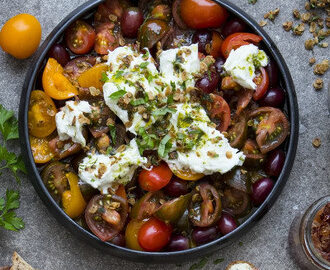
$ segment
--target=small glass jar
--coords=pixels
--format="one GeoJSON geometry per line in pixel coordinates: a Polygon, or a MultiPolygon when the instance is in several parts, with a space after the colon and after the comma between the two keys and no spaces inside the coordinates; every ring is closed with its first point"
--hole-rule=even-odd
{"type": "Polygon", "coordinates": [[[330,202],[330,195],[323,197],[315,202],[303,213],[295,217],[291,225],[289,233],[289,251],[291,255],[296,262],[302,270],[330,270],[330,262],[325,259],[321,255],[320,251],[314,247],[312,236],[312,225],[315,218],[317,214],[326,204],[330,202]]]}

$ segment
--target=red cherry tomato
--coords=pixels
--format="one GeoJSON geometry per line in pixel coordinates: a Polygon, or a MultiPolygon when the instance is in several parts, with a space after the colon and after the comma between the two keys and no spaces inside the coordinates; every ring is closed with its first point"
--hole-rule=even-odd
{"type": "Polygon", "coordinates": [[[247,45],[252,43],[256,45],[260,43],[262,39],[263,38],[259,36],[251,33],[236,33],[229,35],[224,41],[221,48],[222,54],[226,59],[229,55],[232,49],[236,49],[240,47],[240,46],[247,45]]]}
{"type": "Polygon", "coordinates": [[[180,6],[181,16],[185,24],[189,27],[194,29],[211,28],[217,28],[221,26],[225,22],[228,17],[228,13],[227,10],[215,2],[210,0],[182,0],[180,6]]]}
{"type": "Polygon", "coordinates": [[[103,55],[108,54],[108,50],[112,51],[119,46],[119,43],[118,38],[115,34],[113,30],[114,28],[114,24],[112,23],[103,23],[96,28],[96,33],[97,31],[94,48],[97,53],[103,55]]]}
{"type": "Polygon", "coordinates": [[[265,68],[261,67],[260,68],[260,74],[259,74],[255,77],[254,82],[257,84],[257,88],[253,95],[253,99],[255,100],[259,100],[260,99],[264,96],[267,91],[269,87],[269,77],[267,72],[265,68]]]}
{"type": "Polygon", "coordinates": [[[213,94],[211,94],[212,102],[209,103],[211,104],[207,104],[207,108],[209,108],[210,114],[212,119],[217,123],[218,123],[217,129],[222,132],[226,131],[227,130],[230,123],[230,117],[231,113],[230,112],[230,108],[228,104],[221,96],[213,94]]]}
{"type": "Polygon", "coordinates": [[[138,241],[140,245],[144,250],[152,252],[158,251],[160,250],[167,245],[169,241],[171,236],[172,230],[171,226],[155,218],[152,218],[142,225],[138,233],[138,241]]]}
{"type": "Polygon", "coordinates": [[[94,46],[95,38],[96,36],[95,31],[92,26],[85,22],[80,20],[78,20],[72,24],[67,30],[65,34],[65,38],[67,46],[73,53],[78,54],[85,54],[89,52],[92,48],[94,46]]]}
{"type": "Polygon", "coordinates": [[[142,189],[146,190],[147,191],[155,191],[159,190],[168,184],[172,177],[172,172],[166,163],[162,163],[158,166],[154,166],[151,170],[142,170],[139,176],[139,183],[142,189]]]}

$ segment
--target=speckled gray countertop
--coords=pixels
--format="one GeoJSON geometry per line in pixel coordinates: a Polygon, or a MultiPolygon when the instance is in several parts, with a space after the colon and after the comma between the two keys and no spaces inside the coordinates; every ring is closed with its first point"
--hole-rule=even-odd
{"type": "MultiPolygon", "coordinates": [[[[209,263],[202,269],[224,269],[229,262],[236,260],[246,260],[253,263],[262,270],[270,270],[299,269],[289,257],[287,239],[288,229],[295,214],[320,197],[330,193],[330,117],[326,106],[327,98],[326,88],[318,92],[313,89],[312,84],[315,78],[311,68],[308,63],[309,58],[313,56],[319,61],[329,56],[329,49],[316,48],[313,52],[304,50],[304,40],[310,37],[308,32],[301,37],[297,37],[283,31],[281,25],[284,21],[292,19],[291,11],[295,8],[303,9],[303,1],[299,0],[286,1],[276,0],[259,0],[256,5],[250,5],[247,0],[234,0],[236,4],[258,21],[262,19],[263,14],[272,9],[279,7],[281,11],[274,24],[269,22],[264,28],[277,45],[288,65],[294,81],[298,98],[300,113],[300,136],[297,154],[291,175],[284,189],[274,206],[258,224],[247,234],[240,239],[241,244],[235,243],[224,249],[217,252],[209,258],[209,263]],[[321,138],[322,144],[318,150],[312,146],[312,140],[316,137],[321,138]],[[224,258],[223,262],[215,266],[212,261],[219,258],[224,258]]],[[[174,265],[148,265],[132,263],[103,253],[74,237],[67,229],[60,225],[49,213],[34,190],[27,177],[23,177],[21,186],[17,187],[11,174],[4,173],[1,177],[0,194],[3,195],[6,187],[19,188],[21,192],[21,206],[17,214],[25,219],[26,228],[18,233],[6,231],[0,228],[0,266],[9,264],[11,255],[15,250],[34,266],[44,270],[56,270],[79,269],[83,270],[118,269],[124,270],[132,269],[189,269],[189,266],[198,260],[186,263],[179,268],[174,265]]],[[[43,28],[43,40],[54,27],[70,12],[85,1],[82,0],[0,0],[0,25],[13,16],[19,13],[29,13],[35,15],[39,20],[43,28]]],[[[18,61],[0,51],[0,103],[17,113],[25,74],[31,63],[30,60],[18,61]]],[[[12,143],[9,148],[18,152],[19,148],[12,143]]],[[[324,86],[328,87],[329,71],[324,86]]]]}

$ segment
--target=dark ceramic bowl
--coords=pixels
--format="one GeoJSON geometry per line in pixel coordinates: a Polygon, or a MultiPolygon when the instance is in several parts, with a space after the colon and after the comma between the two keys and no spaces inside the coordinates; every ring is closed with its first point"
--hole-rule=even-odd
{"type": "Polygon", "coordinates": [[[298,140],[298,107],[294,85],[287,66],[283,58],[274,43],[252,18],[233,4],[225,0],[214,0],[219,3],[234,15],[240,18],[250,27],[251,31],[263,37],[263,47],[266,51],[275,61],[279,68],[281,76],[281,83],[287,94],[285,109],[291,123],[290,134],[284,147],[287,154],[283,169],[271,193],[263,204],[258,208],[234,231],[225,236],[198,247],[183,251],[175,252],[148,252],[138,251],[116,246],[110,243],[101,241],[94,235],[80,226],[71,219],[65,213],[52,198],[44,185],[34,161],[30,146],[28,130],[28,110],[30,95],[31,91],[39,86],[38,78],[39,78],[47,59],[47,53],[50,48],[56,41],[60,39],[67,27],[78,18],[91,15],[103,0],[90,0],[75,10],[57,25],[44,42],[36,53],[30,69],[27,74],[23,88],[20,104],[19,120],[20,124],[20,139],[23,157],[29,174],[30,179],[36,191],[51,213],[55,216],[57,220],[71,231],[77,237],[86,241],[91,245],[100,249],[103,253],[114,255],[126,259],[140,262],[157,263],[175,263],[207,255],[235,241],[255,225],[268,211],[274,203],[284,186],[289,176],[295,157],[298,140]]]}

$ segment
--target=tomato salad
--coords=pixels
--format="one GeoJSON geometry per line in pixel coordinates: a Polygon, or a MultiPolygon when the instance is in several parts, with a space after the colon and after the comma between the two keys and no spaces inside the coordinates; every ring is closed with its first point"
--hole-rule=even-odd
{"type": "Polygon", "coordinates": [[[259,46],[263,38],[250,32],[244,23],[218,4],[209,0],[140,0],[138,8],[125,0],[109,0],[99,5],[92,19],[78,20],[67,29],[61,40],[50,49],[42,77],[42,90],[32,90],[28,115],[31,150],[45,185],[54,199],[72,219],[104,241],[133,249],[152,252],[185,250],[211,241],[235,230],[246,217],[267,198],[284,164],[285,154],[281,147],[289,134],[289,122],[284,112],[285,92],[281,87],[276,64],[259,46]]]}

